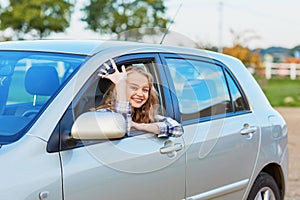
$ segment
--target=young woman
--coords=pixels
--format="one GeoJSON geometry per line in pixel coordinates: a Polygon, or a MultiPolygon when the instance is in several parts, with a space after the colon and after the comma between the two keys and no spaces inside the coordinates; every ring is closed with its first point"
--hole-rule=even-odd
{"type": "Polygon", "coordinates": [[[101,73],[99,76],[110,80],[114,83],[104,95],[104,104],[95,109],[101,111],[112,111],[120,113],[125,116],[127,123],[127,134],[130,135],[130,131],[135,130],[139,130],[153,133],[158,135],[158,137],[169,137],[167,136],[180,137],[183,133],[183,128],[177,121],[171,118],[157,115],[158,100],[157,93],[153,85],[153,79],[151,74],[138,67],[129,66],[125,70],[125,66],[121,66],[121,71],[119,71],[114,61],[111,58],[112,69],[106,62],[104,65],[107,69],[101,69],[101,73]]]}

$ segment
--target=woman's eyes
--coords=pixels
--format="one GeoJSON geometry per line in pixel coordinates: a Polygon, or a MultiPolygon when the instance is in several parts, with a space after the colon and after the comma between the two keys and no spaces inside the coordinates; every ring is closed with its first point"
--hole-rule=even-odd
{"type": "Polygon", "coordinates": [[[143,92],[149,92],[149,88],[143,88],[143,92]]]}
{"type": "MultiPolygon", "coordinates": [[[[136,91],[140,88],[136,86],[130,86],[130,89],[136,91]]],[[[147,93],[148,92],[151,90],[148,88],[142,88],[142,91],[147,93]]]]}
{"type": "Polygon", "coordinates": [[[138,90],[138,87],[134,86],[130,86],[130,89],[134,90],[138,90]]]}

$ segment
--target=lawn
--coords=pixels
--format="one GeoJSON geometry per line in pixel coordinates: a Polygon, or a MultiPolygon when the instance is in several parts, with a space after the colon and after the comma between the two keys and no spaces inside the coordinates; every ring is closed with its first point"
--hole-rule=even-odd
{"type": "Polygon", "coordinates": [[[267,80],[263,78],[256,77],[256,79],[261,86],[265,94],[269,100],[272,106],[277,107],[300,107],[300,81],[299,79],[295,80],[292,80],[288,78],[273,78],[269,80],[267,80]]]}

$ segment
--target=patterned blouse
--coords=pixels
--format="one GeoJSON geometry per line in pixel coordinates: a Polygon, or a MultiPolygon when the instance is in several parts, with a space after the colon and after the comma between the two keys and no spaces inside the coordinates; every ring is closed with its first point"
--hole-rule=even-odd
{"type": "MultiPolygon", "coordinates": [[[[159,128],[160,132],[159,130],[158,136],[159,138],[172,136],[173,137],[180,137],[183,133],[183,129],[182,125],[175,120],[169,117],[165,117],[160,115],[156,115],[156,120],[155,124],[157,124],[159,128]]],[[[127,126],[126,128],[127,136],[131,136],[130,132],[132,117],[131,118],[130,107],[131,106],[130,102],[124,101],[119,101],[117,100],[115,104],[115,112],[122,114],[125,118],[127,126]]],[[[107,112],[111,112],[111,110],[107,108],[103,108],[96,111],[107,112]]]]}

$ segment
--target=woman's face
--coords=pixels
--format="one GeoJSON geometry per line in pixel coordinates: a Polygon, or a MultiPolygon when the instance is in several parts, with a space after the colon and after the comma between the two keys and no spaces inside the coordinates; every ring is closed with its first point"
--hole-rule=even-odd
{"type": "Polygon", "coordinates": [[[135,72],[132,73],[127,75],[127,98],[133,108],[139,108],[143,105],[145,104],[149,97],[149,93],[150,89],[149,84],[147,77],[139,73],[135,72]]]}

